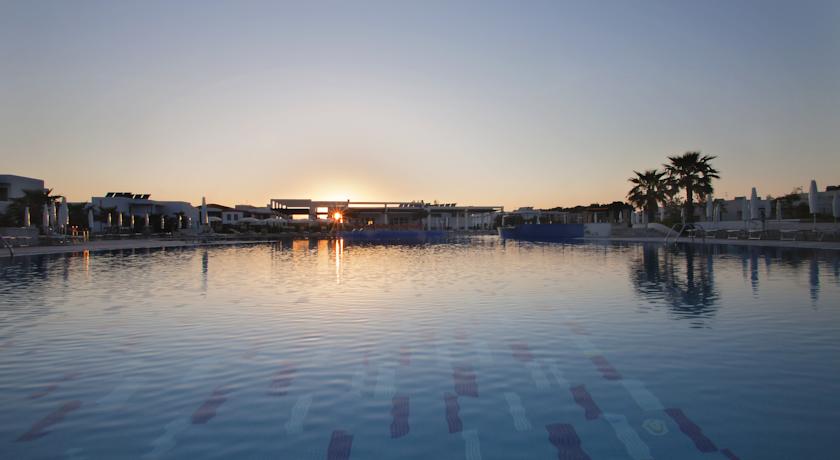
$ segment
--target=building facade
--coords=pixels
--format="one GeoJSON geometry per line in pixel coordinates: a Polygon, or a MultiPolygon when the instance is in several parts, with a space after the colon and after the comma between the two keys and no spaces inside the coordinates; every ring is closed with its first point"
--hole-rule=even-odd
{"type": "Polygon", "coordinates": [[[155,230],[164,229],[168,230],[197,228],[200,221],[200,209],[187,202],[175,201],[159,201],[150,199],[150,194],[135,194],[128,192],[109,192],[103,197],[92,197],[88,208],[94,210],[95,218],[93,231],[102,232],[117,226],[121,216],[123,227],[129,227],[133,216],[136,225],[148,215],[150,219],[150,226],[155,230]],[[164,220],[165,225],[161,225],[161,216],[164,220]],[[111,225],[107,223],[110,215],[111,225]]]}
{"type": "Polygon", "coordinates": [[[0,176],[0,212],[5,213],[11,201],[24,196],[24,191],[34,190],[35,191],[45,191],[45,187],[44,180],[14,175],[5,174],[0,176]]]}
{"type": "Polygon", "coordinates": [[[368,202],[338,201],[316,201],[308,199],[271,199],[270,210],[282,218],[294,221],[306,221],[314,225],[321,223],[340,223],[346,228],[360,229],[367,228],[380,228],[430,230],[488,230],[493,228],[496,215],[504,211],[502,206],[460,206],[455,203],[442,204],[419,201],[404,202],[394,201],[368,202]]]}

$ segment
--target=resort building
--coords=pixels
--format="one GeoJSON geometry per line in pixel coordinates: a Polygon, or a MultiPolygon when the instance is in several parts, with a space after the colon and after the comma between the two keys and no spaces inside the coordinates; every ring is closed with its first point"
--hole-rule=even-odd
{"type": "Polygon", "coordinates": [[[224,213],[233,210],[230,207],[219,204],[211,203],[207,203],[207,211],[208,219],[211,223],[214,222],[219,222],[223,221],[224,213]]]}
{"type": "Polygon", "coordinates": [[[44,180],[14,175],[5,174],[0,176],[0,213],[5,212],[11,201],[24,196],[24,191],[36,190],[41,191],[45,190],[44,180]]]}
{"type": "Polygon", "coordinates": [[[351,228],[395,228],[435,230],[488,230],[493,228],[496,216],[504,210],[502,206],[460,206],[455,203],[440,204],[421,201],[402,202],[396,201],[363,202],[343,201],[315,201],[308,199],[271,199],[270,210],[282,218],[299,221],[306,221],[312,224],[332,222],[340,222],[351,228]]]}
{"type": "Polygon", "coordinates": [[[128,227],[133,216],[136,223],[148,215],[150,219],[150,225],[156,229],[160,229],[161,216],[167,221],[166,229],[178,228],[182,229],[191,228],[198,228],[200,216],[199,209],[187,202],[177,201],[158,201],[150,199],[150,194],[135,194],[128,192],[108,192],[102,197],[91,197],[90,207],[94,212],[95,218],[93,231],[100,232],[119,225],[119,220],[122,220],[122,226],[128,227]],[[109,215],[111,220],[110,226],[108,223],[109,215]],[[176,222],[180,221],[180,225],[176,222]]]}
{"type": "MultiPolygon", "coordinates": [[[[782,219],[801,219],[810,217],[809,196],[806,192],[772,198],[758,199],[759,220],[778,219],[777,210],[777,201],[782,200],[782,219]]],[[[729,200],[715,200],[716,205],[720,205],[720,221],[740,221],[745,220],[744,209],[750,209],[749,197],[742,196],[729,200]]],[[[827,186],[824,191],[817,192],[817,206],[818,214],[826,216],[833,216],[833,201],[835,195],[840,195],[840,186],[827,186]]],[[[700,220],[706,220],[704,205],[699,204],[695,210],[696,217],[700,220]]]]}
{"type": "Polygon", "coordinates": [[[277,215],[267,206],[262,207],[240,204],[235,206],[234,211],[242,217],[239,218],[252,218],[260,220],[268,219],[277,215]]]}

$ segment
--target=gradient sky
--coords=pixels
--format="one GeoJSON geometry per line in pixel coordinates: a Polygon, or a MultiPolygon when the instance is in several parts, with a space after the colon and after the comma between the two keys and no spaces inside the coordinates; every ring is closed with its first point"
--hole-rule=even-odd
{"type": "Polygon", "coordinates": [[[272,198],[431,200],[476,204],[555,206],[624,200],[632,170],[659,166],[667,156],[694,149],[720,158],[714,163],[723,172],[716,196],[745,195],[755,185],[761,194],[782,194],[815,178],[821,186],[840,183],[840,1],[508,1],[384,2],[174,1],[0,1],[0,172],[38,177],[73,201],[112,191],[150,192],[154,198],[235,203],[265,204],[272,198]]]}

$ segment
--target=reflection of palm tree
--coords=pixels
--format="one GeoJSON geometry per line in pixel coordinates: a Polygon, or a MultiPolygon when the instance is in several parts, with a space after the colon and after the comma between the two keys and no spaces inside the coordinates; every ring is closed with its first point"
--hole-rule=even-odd
{"type": "Polygon", "coordinates": [[[634,286],[641,295],[649,300],[665,302],[679,318],[701,318],[708,317],[716,311],[719,294],[714,286],[713,257],[696,260],[695,247],[690,246],[672,251],[664,249],[660,246],[646,245],[643,249],[641,261],[637,263],[633,279],[634,286]],[[684,260],[684,271],[680,259],[684,260]]]}
{"type": "Polygon", "coordinates": [[[666,172],[655,169],[642,172],[634,171],[635,176],[627,180],[634,184],[627,196],[632,205],[638,209],[642,209],[647,215],[649,221],[654,221],[659,203],[664,204],[667,198],[668,189],[668,185],[664,178],[666,172]]]}
{"type": "Polygon", "coordinates": [[[664,165],[674,191],[685,190],[686,199],[684,207],[686,211],[686,217],[689,222],[694,221],[694,201],[695,197],[702,200],[713,192],[712,179],[720,179],[719,172],[711,166],[711,161],[717,157],[705,155],[701,156],[700,152],[687,152],[680,156],[667,157],[671,163],[664,165]]]}

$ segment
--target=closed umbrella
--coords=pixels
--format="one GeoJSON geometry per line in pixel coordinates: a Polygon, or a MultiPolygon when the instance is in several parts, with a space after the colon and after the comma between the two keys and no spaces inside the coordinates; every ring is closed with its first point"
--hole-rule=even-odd
{"type": "Polygon", "coordinates": [[[49,216],[48,205],[45,204],[43,207],[42,218],[42,226],[46,234],[49,228],[49,216]]]}
{"type": "Polygon", "coordinates": [[[177,224],[177,228],[180,229],[182,228],[182,216],[180,215],[178,215],[177,224]]]}
{"type": "Polygon", "coordinates": [[[770,219],[772,215],[772,210],[773,206],[772,205],[772,200],[768,199],[764,201],[765,215],[766,219],[770,219]]]}
{"type": "Polygon", "coordinates": [[[112,213],[109,212],[107,215],[107,226],[110,227],[112,226],[112,213]]]}
{"type": "Polygon", "coordinates": [[[135,226],[135,217],[132,213],[130,216],[129,222],[130,224],[130,228],[133,230],[135,226]]]}
{"type": "Polygon", "coordinates": [[[716,205],[715,206],[715,212],[714,219],[716,222],[720,222],[721,220],[721,206],[722,205],[718,204],[716,205]]]}
{"type": "Polygon", "coordinates": [[[27,206],[24,211],[24,219],[23,226],[26,227],[30,227],[31,225],[30,208],[27,206]]]}
{"type": "Polygon", "coordinates": [[[838,218],[840,218],[840,199],[838,198],[838,194],[840,194],[840,192],[835,192],[833,196],[832,207],[833,212],[833,216],[835,220],[835,224],[836,223],[838,218]]]}
{"type": "Polygon", "coordinates": [[[150,218],[148,212],[146,212],[144,218],[144,228],[148,228],[150,224],[150,218]]]}
{"type": "Polygon", "coordinates": [[[56,213],[56,207],[54,202],[50,202],[49,207],[49,226],[54,228],[56,225],[57,218],[56,213]]]}
{"type": "Polygon", "coordinates": [[[206,225],[209,224],[208,214],[207,211],[206,198],[202,196],[201,222],[202,225],[206,225]]]}
{"type": "Polygon", "coordinates": [[[747,221],[749,220],[750,216],[750,210],[749,201],[745,197],[742,202],[742,220],[746,222],[747,221]]]}
{"type": "Polygon", "coordinates": [[[69,225],[69,211],[65,196],[62,198],[59,213],[59,221],[58,223],[59,227],[66,229],[69,225]]]}
{"type": "Polygon", "coordinates": [[[713,197],[714,196],[710,195],[707,197],[706,206],[706,216],[707,220],[712,220],[713,218],[713,197]]]}
{"type": "Polygon", "coordinates": [[[94,215],[92,209],[88,209],[88,226],[91,231],[93,231],[95,222],[94,219],[94,215]]]}
{"type": "Polygon", "coordinates": [[[756,188],[753,187],[751,192],[750,201],[750,219],[752,220],[759,219],[759,202],[756,188]]]}
{"type": "Polygon", "coordinates": [[[780,200],[776,200],[776,217],[778,221],[782,220],[782,201],[780,200]]]}
{"type": "Polygon", "coordinates": [[[810,184],[808,201],[809,205],[809,213],[813,215],[813,219],[814,229],[816,226],[816,215],[818,212],[818,194],[816,181],[812,180],[810,184]]]}
{"type": "Polygon", "coordinates": [[[161,215],[160,220],[160,229],[163,230],[165,229],[165,216],[161,215]]]}
{"type": "Polygon", "coordinates": [[[122,212],[118,212],[117,215],[117,227],[120,228],[123,226],[123,217],[122,212]]]}

